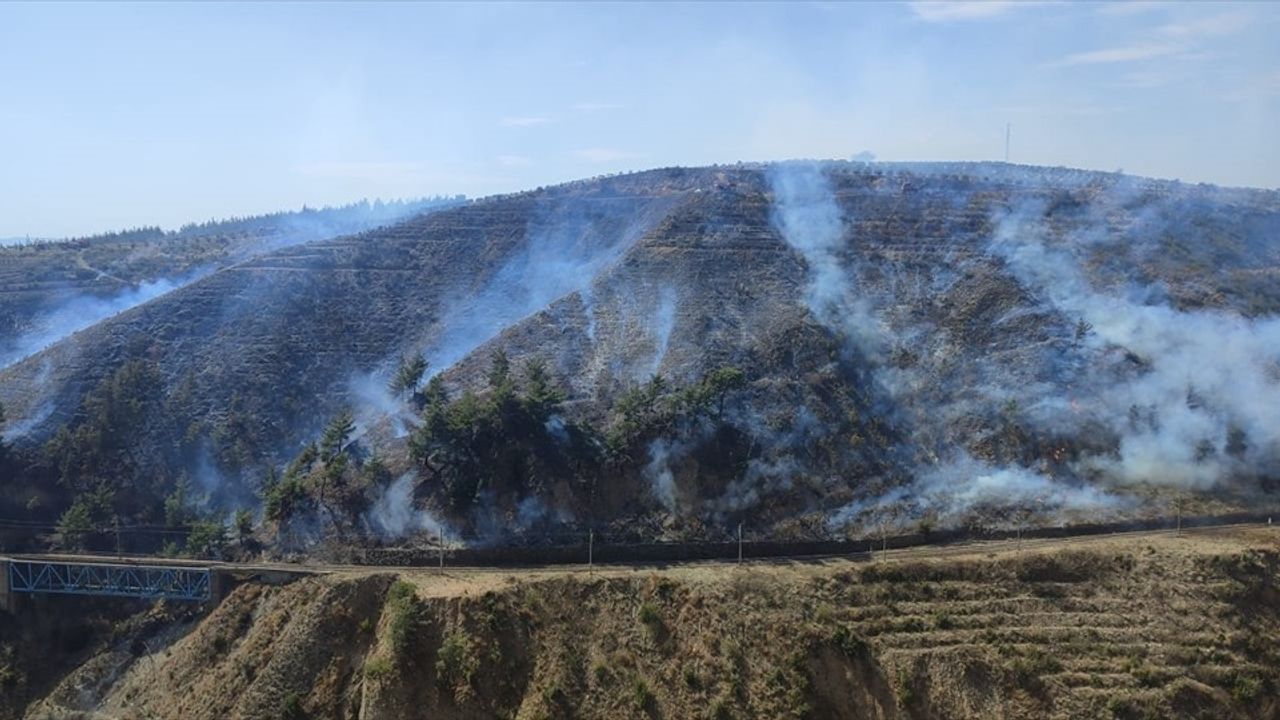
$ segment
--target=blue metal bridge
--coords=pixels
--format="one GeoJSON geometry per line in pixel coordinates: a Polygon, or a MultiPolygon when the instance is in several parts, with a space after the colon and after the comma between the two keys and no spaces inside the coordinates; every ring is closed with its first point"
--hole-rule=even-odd
{"type": "Polygon", "coordinates": [[[163,599],[186,601],[205,601],[211,598],[211,574],[208,568],[151,565],[140,565],[10,559],[8,563],[9,592],[40,594],[62,594],[163,599]]]}

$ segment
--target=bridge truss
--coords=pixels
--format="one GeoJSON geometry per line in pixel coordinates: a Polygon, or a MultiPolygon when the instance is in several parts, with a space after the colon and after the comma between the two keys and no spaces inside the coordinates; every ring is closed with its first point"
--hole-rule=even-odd
{"type": "Polygon", "coordinates": [[[192,567],[15,560],[9,560],[9,587],[11,592],[42,594],[62,594],[163,599],[186,601],[207,601],[211,594],[211,578],[209,569],[192,567]]]}

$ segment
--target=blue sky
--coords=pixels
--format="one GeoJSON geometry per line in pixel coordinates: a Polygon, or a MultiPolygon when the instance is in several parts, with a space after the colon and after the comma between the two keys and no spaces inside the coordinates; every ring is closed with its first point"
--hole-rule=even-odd
{"type": "Polygon", "coordinates": [[[867,150],[884,160],[974,160],[1002,158],[1005,122],[1013,124],[1012,159],[1234,185],[1280,187],[1280,3],[1107,4],[984,3],[672,5],[210,4],[0,4],[0,236],[62,236],[147,224],[175,227],[183,222],[372,198],[464,193],[479,196],[621,170],[793,157],[846,157],[867,150]]]}

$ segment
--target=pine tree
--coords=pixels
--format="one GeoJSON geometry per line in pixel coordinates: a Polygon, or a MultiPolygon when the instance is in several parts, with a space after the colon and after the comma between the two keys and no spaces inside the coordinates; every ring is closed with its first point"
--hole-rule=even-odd
{"type": "Polygon", "coordinates": [[[352,413],[348,410],[343,410],[327,426],[321,438],[320,445],[321,456],[327,463],[331,461],[344,451],[354,431],[354,421],[352,413]]]}
{"type": "Polygon", "coordinates": [[[543,423],[554,413],[565,398],[564,392],[554,386],[544,361],[539,358],[533,358],[527,362],[524,370],[525,380],[524,405],[536,423],[543,423]]]}
{"type": "Polygon", "coordinates": [[[412,393],[416,390],[427,370],[428,364],[425,358],[419,353],[411,358],[407,356],[401,358],[399,365],[389,384],[389,389],[392,394],[398,397],[402,396],[406,393],[412,393]]]}

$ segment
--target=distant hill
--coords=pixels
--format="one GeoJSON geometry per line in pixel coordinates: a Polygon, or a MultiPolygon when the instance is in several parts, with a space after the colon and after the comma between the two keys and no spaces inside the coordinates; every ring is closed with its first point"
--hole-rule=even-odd
{"type": "Polygon", "coordinates": [[[543,538],[592,526],[639,539],[727,535],[738,522],[775,537],[825,535],[868,524],[1060,522],[1142,510],[1163,493],[1189,493],[1227,505],[1268,502],[1280,472],[1280,419],[1273,399],[1280,384],[1280,193],[1196,186],[1104,173],[995,164],[794,163],[651,170],[490,198],[354,235],[298,244],[236,262],[55,344],[0,373],[0,399],[9,409],[11,442],[35,461],[27,487],[62,487],[41,501],[54,508],[109,487],[106,503],[157,523],[175,491],[203,512],[251,507],[264,537],[283,544],[336,538],[389,540],[442,525],[472,537],[543,538]],[[402,393],[387,389],[399,365],[420,353],[429,365],[402,393]]]}
{"type": "Polygon", "coordinates": [[[173,232],[151,227],[62,240],[19,238],[0,240],[0,368],[57,341],[72,332],[226,265],[269,251],[312,240],[363,231],[429,210],[460,204],[465,199],[458,197],[354,204],[188,224],[173,232]]]}

